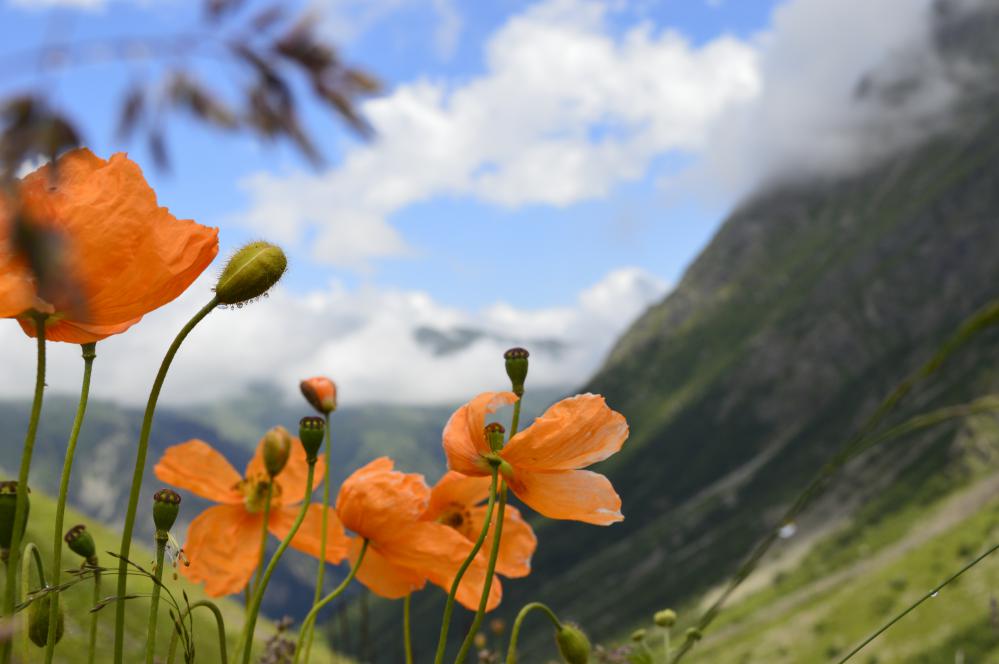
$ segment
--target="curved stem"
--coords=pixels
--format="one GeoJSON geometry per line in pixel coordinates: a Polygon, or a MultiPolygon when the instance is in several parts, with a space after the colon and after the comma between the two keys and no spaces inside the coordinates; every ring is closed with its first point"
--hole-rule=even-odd
{"type": "Polygon", "coordinates": [[[516,664],[517,658],[517,644],[521,627],[523,622],[528,614],[533,610],[539,610],[543,612],[553,624],[556,630],[560,630],[562,626],[558,618],[550,608],[544,604],[539,602],[531,602],[523,607],[518,614],[515,619],[511,633],[511,637],[506,658],[506,664],[516,664]]]}
{"type": "Polygon", "coordinates": [[[474,637],[481,625],[485,614],[495,570],[502,534],[507,496],[507,486],[503,481],[500,488],[495,532],[492,542],[483,590],[478,608],[472,623],[456,659],[456,664],[464,662],[473,644],[474,637]]]}
{"type": "MultiPolygon", "coordinates": [[[[324,558],[328,539],[328,510],[330,502],[330,470],[332,466],[330,413],[326,412],[325,417],[325,454],[326,472],[324,477],[320,543],[320,551],[324,553],[319,558],[313,604],[317,603],[322,595],[326,562],[324,558]]],[[[315,632],[311,626],[306,636],[305,645],[304,664],[309,664],[312,644],[315,632]]]]}
{"type": "Polygon", "coordinates": [[[491,526],[494,509],[497,496],[498,468],[493,466],[491,477],[491,483],[484,525],[468,556],[459,568],[449,592],[444,611],[435,657],[434,664],[441,664],[444,658],[448,633],[454,607],[455,597],[461,581],[466,571],[481,549],[491,526]]]}
{"type": "MultiPolygon", "coordinates": [[[[217,630],[219,641],[220,664],[228,664],[226,633],[224,619],[220,610],[214,603],[208,600],[202,600],[190,605],[182,612],[178,619],[180,623],[196,608],[204,607],[212,611],[215,617],[217,630]]],[[[167,664],[173,664],[176,653],[176,649],[178,638],[178,632],[175,628],[172,633],[168,651],[167,664]]]]}
{"type": "MultiPolygon", "coordinates": [[[[46,360],[45,325],[45,316],[37,314],[34,318],[37,337],[37,358],[36,379],[31,413],[23,447],[16,494],[14,525],[9,552],[3,610],[0,614],[12,618],[14,614],[18,565],[21,543],[27,517],[27,501],[28,479],[33,451],[42,405],[45,382],[46,360]]],[[[7,664],[12,660],[13,642],[7,639],[0,647],[0,662],[7,664]]]]}
{"type": "Polygon", "coordinates": [[[404,655],[406,664],[413,664],[413,658],[411,638],[411,601],[412,593],[406,595],[404,599],[403,616],[404,655]]]}
{"type": "Polygon", "coordinates": [[[305,495],[297,517],[288,533],[282,541],[270,560],[259,584],[254,590],[248,610],[241,643],[243,664],[249,664],[251,655],[255,626],[261,603],[270,579],[280,559],[299,529],[307,513],[312,493],[315,470],[315,459],[308,466],[305,495]]]}
{"type": "Polygon", "coordinates": [[[150,609],[147,632],[145,660],[146,664],[153,664],[156,643],[158,608],[162,578],[162,572],[164,561],[166,544],[168,540],[166,532],[158,531],[156,535],[156,565],[154,569],[154,576],[150,604],[150,609]]]}
{"type": "Polygon", "coordinates": [[[263,563],[266,553],[266,547],[269,533],[268,529],[271,504],[273,493],[273,478],[269,478],[267,490],[266,490],[261,531],[261,537],[256,574],[252,582],[247,585],[246,602],[246,609],[248,610],[252,593],[260,584],[264,566],[263,563]]]}
{"type": "Polygon", "coordinates": [[[197,324],[207,316],[219,303],[214,296],[179,332],[165,355],[152,386],[145,411],[136,452],[136,457],[119,554],[119,562],[117,578],[114,642],[114,664],[123,664],[124,630],[125,604],[123,600],[127,593],[128,560],[133,530],[143,478],[153,417],[161,389],[171,364],[182,343],[197,324]]]}
{"type": "Polygon", "coordinates": [[[45,664],[51,664],[54,656],[56,623],[58,611],[59,593],[58,589],[61,578],[61,561],[63,546],[63,528],[66,502],[77,442],[87,407],[93,362],[96,357],[96,343],[82,344],[82,355],[84,362],[84,369],[80,396],[76,413],[67,445],[56,508],[53,547],[52,575],[54,575],[56,588],[53,592],[50,608],[45,659],[45,664]]]}
{"type": "MultiPolygon", "coordinates": [[[[87,664],[94,664],[95,660],[98,621],[101,613],[100,611],[92,611],[89,632],[88,649],[87,664]]],[[[101,601],[101,572],[99,568],[95,568],[93,574],[94,582],[93,603],[96,607],[101,601]]]]}
{"type": "MultiPolygon", "coordinates": [[[[357,560],[352,567],[348,575],[341,583],[338,587],[314,605],[304,620],[298,636],[297,646],[301,645],[307,629],[313,624],[319,611],[335,598],[340,596],[354,578],[365,557],[370,542],[366,538],[363,543],[357,560]]],[[[298,664],[299,660],[299,655],[302,649],[296,646],[293,664],[298,664]]]]}

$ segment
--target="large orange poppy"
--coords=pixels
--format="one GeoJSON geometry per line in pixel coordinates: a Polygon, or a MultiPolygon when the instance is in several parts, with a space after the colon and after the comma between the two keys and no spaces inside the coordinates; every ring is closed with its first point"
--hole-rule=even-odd
{"type": "MultiPolygon", "coordinates": [[[[190,523],[184,548],[191,565],[180,569],[185,576],[195,582],[204,581],[207,595],[218,596],[241,592],[260,563],[259,552],[263,521],[263,511],[268,479],[263,459],[264,439],[260,442],[242,477],[221,454],[204,441],[194,439],[168,448],[153,470],[160,480],[220,504],[206,510],[190,523]]],[[[298,438],[293,438],[291,454],[283,470],[274,480],[268,524],[268,531],[281,540],[288,534],[299,512],[305,493],[308,468],[304,449],[298,438]]],[[[318,504],[311,504],[302,525],[291,543],[292,547],[333,564],[341,563],[347,554],[347,539],[340,521],[332,509],[327,512],[328,529],[325,556],[319,555],[323,507],[318,504]]],[[[324,460],[317,460],[312,490],[321,482],[326,470],[324,460]]]]}
{"type": "Polygon", "coordinates": [[[155,192],[147,184],[138,165],[119,152],[105,162],[84,147],[59,156],[54,173],[49,164],[18,181],[15,202],[0,195],[0,317],[17,318],[27,335],[36,335],[32,311],[47,314],[46,335],[49,340],[86,344],[126,330],[145,314],[175,299],[201,274],[218,252],[217,230],[186,220],[178,220],[157,203],[155,192]],[[39,292],[39,284],[13,238],[15,205],[19,205],[27,229],[35,235],[48,237],[44,259],[54,277],[46,280],[46,292],[39,292]]]}
{"type": "Polygon", "coordinates": [[[549,518],[575,520],[604,526],[623,520],[620,498],[607,477],[581,468],[605,459],[620,450],[630,432],[625,418],[608,407],[602,396],[589,394],[579,395],[557,402],[530,426],[517,434],[498,452],[491,451],[484,432],[486,416],[505,406],[515,403],[518,397],[511,392],[482,393],[453,413],[444,430],[443,444],[450,469],[469,476],[486,476],[493,472],[489,457],[496,455],[502,460],[500,471],[511,490],[528,506],[549,518]]]}
{"type": "MultiPolygon", "coordinates": [[[[338,496],[336,507],[344,526],[360,536],[351,542],[349,554],[352,564],[357,560],[362,544],[361,538],[369,540],[369,544],[364,560],[358,569],[356,578],[376,594],[391,599],[398,599],[422,588],[427,580],[449,591],[458,569],[471,552],[472,543],[453,528],[434,521],[421,520],[431,501],[431,491],[420,474],[405,474],[393,469],[393,460],[383,456],[361,468],[344,481],[338,496]]],[[[476,610],[485,583],[486,561],[477,556],[464,575],[456,596],[457,601],[469,609],[476,610]]],[[[502,589],[497,580],[493,582],[486,610],[494,609],[501,601],[502,589]]]]}
{"type": "MultiPolygon", "coordinates": [[[[432,489],[429,505],[421,518],[449,526],[473,543],[480,534],[485,524],[487,506],[482,504],[489,496],[490,481],[488,477],[468,476],[449,470],[432,489]]],[[[507,505],[504,512],[503,529],[496,564],[496,572],[504,576],[515,578],[527,576],[531,569],[531,559],[537,547],[537,538],[516,507],[507,505]]],[[[491,528],[480,552],[479,557],[487,557],[490,550],[494,532],[491,528]]]]}

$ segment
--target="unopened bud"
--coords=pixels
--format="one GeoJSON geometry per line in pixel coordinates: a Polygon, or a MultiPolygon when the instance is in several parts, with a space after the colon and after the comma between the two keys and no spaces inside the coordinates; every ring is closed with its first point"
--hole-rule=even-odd
{"type": "Polygon", "coordinates": [[[306,452],[307,461],[310,463],[315,463],[324,438],[325,422],[323,418],[313,416],[301,418],[300,423],[299,436],[306,452]]]}
{"type": "Polygon", "coordinates": [[[313,377],[301,381],[300,385],[300,389],[303,395],[310,405],[323,415],[328,414],[336,410],[337,406],[337,388],[335,383],[327,377],[313,377]]]}
{"type": "Polygon", "coordinates": [[[556,633],[556,642],[560,653],[566,664],[588,664],[591,651],[590,642],[582,630],[577,626],[563,623],[561,627],[556,633]]]}
{"type": "Polygon", "coordinates": [[[685,635],[687,640],[692,642],[696,642],[700,641],[703,637],[703,633],[697,628],[692,627],[688,628],[685,635]]]}
{"type": "Polygon", "coordinates": [[[287,268],[287,259],[283,251],[275,245],[265,242],[252,242],[239,249],[225,266],[215,288],[216,298],[220,304],[236,305],[253,300],[263,295],[279,281],[287,268]]]}
{"type": "Polygon", "coordinates": [[[646,633],[646,629],[637,629],[632,632],[631,636],[631,640],[636,642],[640,642],[645,639],[646,633]]]}
{"type": "Polygon", "coordinates": [[[287,463],[292,449],[293,439],[289,432],[283,427],[279,426],[271,429],[265,434],[262,454],[265,467],[270,477],[274,478],[281,472],[287,463]]]}
{"type": "Polygon", "coordinates": [[[654,621],[657,626],[669,628],[676,624],[677,616],[676,612],[670,609],[666,609],[656,612],[654,615],[654,621]]]}
{"type": "MultiPolygon", "coordinates": [[[[31,641],[40,648],[46,647],[48,640],[48,633],[50,608],[53,597],[52,593],[47,593],[31,602],[28,609],[28,631],[31,641]]],[[[56,615],[55,642],[57,643],[61,640],[64,630],[64,618],[61,604],[57,609],[56,615]]]]}
{"type": "MultiPolygon", "coordinates": [[[[18,485],[17,481],[0,482],[0,551],[9,551],[13,537],[16,505],[16,496],[18,485]]],[[[31,502],[27,502],[25,510],[24,522],[20,532],[23,539],[24,526],[27,522],[28,513],[31,502]]],[[[25,495],[26,502],[29,496],[25,495]]]]}
{"type": "Polygon", "coordinates": [[[154,502],[153,511],[153,515],[154,523],[158,532],[168,533],[174,524],[179,513],[179,507],[181,500],[180,495],[167,487],[156,492],[153,497],[154,502]]]}
{"type": "Polygon", "coordinates": [[[93,537],[83,524],[79,524],[68,530],[64,538],[71,551],[82,557],[89,564],[96,566],[97,562],[96,553],[96,546],[93,537]]]}
{"type": "Polygon", "coordinates": [[[494,452],[498,452],[503,448],[505,429],[501,424],[493,422],[485,426],[484,431],[485,436],[490,448],[494,452]]]}
{"type": "Polygon", "coordinates": [[[507,350],[504,354],[505,364],[507,374],[511,382],[512,390],[518,397],[523,395],[524,391],[524,385],[528,372],[528,364],[529,352],[525,349],[517,347],[507,350]]]}

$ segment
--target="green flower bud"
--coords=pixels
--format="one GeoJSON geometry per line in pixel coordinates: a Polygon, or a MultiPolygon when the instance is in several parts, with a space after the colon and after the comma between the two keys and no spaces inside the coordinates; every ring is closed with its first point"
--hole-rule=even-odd
{"type": "MultiPolygon", "coordinates": [[[[6,552],[10,548],[13,536],[16,505],[17,481],[0,482],[0,551],[6,552]]],[[[30,502],[26,505],[24,522],[26,526],[30,502]]],[[[24,529],[22,525],[21,535],[23,539],[24,529]]]]}
{"type": "MultiPolygon", "coordinates": [[[[31,602],[28,609],[28,630],[31,641],[40,648],[47,646],[50,607],[53,597],[51,593],[47,593],[31,602]]],[[[57,610],[57,622],[55,630],[55,642],[57,643],[61,640],[64,630],[64,618],[61,604],[57,610]]]]}
{"type": "Polygon", "coordinates": [[[92,536],[82,523],[73,527],[65,534],[64,538],[71,551],[82,557],[89,564],[96,566],[97,562],[96,553],[96,546],[92,536]]]}
{"type": "Polygon", "coordinates": [[[561,628],[556,633],[556,642],[560,653],[566,664],[588,664],[591,651],[590,642],[582,630],[577,626],[563,623],[561,628]]]}
{"type": "Polygon", "coordinates": [[[666,609],[655,613],[654,618],[655,624],[661,627],[670,628],[676,623],[677,617],[676,612],[670,609],[666,609]]]}
{"type": "Polygon", "coordinates": [[[697,628],[692,627],[688,628],[685,634],[687,640],[694,642],[700,641],[703,637],[703,633],[697,628]]]}
{"type": "Polygon", "coordinates": [[[180,495],[167,487],[156,492],[153,497],[154,502],[153,511],[153,515],[154,523],[158,532],[168,533],[174,524],[179,513],[179,507],[181,500],[180,495]]]}
{"type": "Polygon", "coordinates": [[[524,385],[528,372],[528,362],[529,352],[525,349],[517,347],[507,350],[504,355],[506,370],[508,376],[511,382],[513,392],[518,396],[522,396],[524,392],[524,385]]]}
{"type": "Polygon", "coordinates": [[[237,305],[250,301],[263,295],[279,281],[287,268],[287,259],[283,251],[275,245],[264,242],[253,242],[246,245],[235,253],[224,268],[215,288],[216,296],[220,304],[237,305]]]}
{"type": "Polygon", "coordinates": [[[302,418],[300,422],[299,436],[305,449],[308,463],[314,463],[324,440],[325,424],[324,418],[311,416],[302,418]]]}
{"type": "Polygon", "coordinates": [[[273,479],[283,470],[290,456],[293,442],[293,438],[284,427],[279,426],[271,429],[264,435],[263,456],[264,464],[269,476],[273,479]]]}
{"type": "Polygon", "coordinates": [[[645,639],[646,633],[646,629],[637,629],[631,633],[631,640],[636,642],[640,642],[645,639]]]}
{"type": "Polygon", "coordinates": [[[485,426],[484,431],[485,436],[490,448],[494,452],[498,452],[503,448],[505,429],[501,424],[493,422],[485,426]]]}

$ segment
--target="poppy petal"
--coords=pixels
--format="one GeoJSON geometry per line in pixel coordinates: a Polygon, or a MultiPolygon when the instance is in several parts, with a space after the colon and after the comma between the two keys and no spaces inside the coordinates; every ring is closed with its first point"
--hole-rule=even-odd
{"type": "Polygon", "coordinates": [[[489,495],[491,481],[490,477],[470,477],[454,471],[449,471],[442,477],[432,489],[428,508],[421,518],[423,520],[435,520],[447,509],[452,506],[471,507],[487,499],[489,495]]]}
{"type": "Polygon", "coordinates": [[[489,475],[491,471],[490,466],[481,459],[491,451],[485,439],[484,430],[486,416],[505,406],[515,403],[518,397],[511,392],[487,392],[477,396],[454,412],[445,427],[443,434],[443,445],[449,469],[468,475],[489,475]]]}
{"type": "MultiPolygon", "coordinates": [[[[368,547],[355,578],[375,594],[388,599],[399,599],[424,587],[426,581],[425,577],[414,570],[396,565],[380,553],[376,545],[372,543],[368,547]]],[[[350,541],[348,557],[352,567],[356,564],[362,544],[362,538],[354,538],[350,541]]]]}
{"type": "Polygon", "coordinates": [[[245,587],[258,565],[262,520],[262,515],[248,512],[243,506],[229,505],[217,505],[206,510],[191,522],[183,549],[191,565],[180,567],[181,574],[193,582],[205,582],[205,593],[213,597],[237,593],[245,587]]]}
{"type": "MultiPolygon", "coordinates": [[[[280,489],[280,502],[284,505],[291,505],[301,503],[305,496],[308,467],[307,457],[303,446],[299,438],[293,436],[291,450],[288,460],[285,466],[273,481],[280,489]]],[[[266,477],[267,473],[263,459],[265,436],[258,443],[255,454],[246,467],[246,477],[266,477]]],[[[325,458],[321,455],[316,463],[312,487],[312,492],[322,483],[326,470],[325,458]]]]}
{"type": "MultiPolygon", "coordinates": [[[[505,509],[503,527],[495,572],[510,578],[521,578],[529,575],[531,570],[531,559],[537,547],[537,538],[532,528],[523,518],[519,510],[510,504],[505,509]]],[[[481,506],[470,510],[470,531],[478,535],[484,527],[487,507],[481,506]]],[[[492,542],[494,538],[494,529],[491,528],[483,545],[480,556],[491,550],[492,542]]]]}
{"type": "Polygon", "coordinates": [[[394,471],[392,459],[381,457],[361,468],[345,480],[341,486],[336,505],[337,512],[344,526],[355,533],[376,543],[394,538],[399,529],[421,517],[429,503],[431,491],[421,475],[394,471]]]}
{"type": "Polygon", "coordinates": [[[187,490],[201,497],[223,504],[243,504],[244,495],[235,486],[243,479],[221,454],[210,445],[202,440],[194,439],[168,448],[154,468],[154,473],[159,480],[175,487],[187,490]]]}
{"type": "MultiPolygon", "coordinates": [[[[322,519],[323,510],[322,504],[310,504],[300,528],[290,543],[291,547],[320,559],[322,519]]],[[[347,555],[348,541],[341,523],[333,508],[327,508],[327,537],[324,561],[334,564],[340,564],[347,555]]],[[[268,530],[281,541],[286,537],[298,515],[299,508],[282,507],[272,511],[268,523],[268,530]]]]}
{"type": "Polygon", "coordinates": [[[575,520],[598,525],[608,525],[623,520],[620,498],[607,478],[601,474],[584,470],[545,472],[534,472],[515,469],[515,473],[509,484],[514,493],[526,504],[539,513],[553,519],[575,520]]]}

